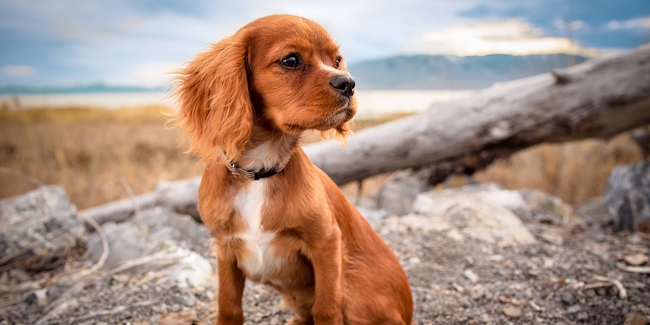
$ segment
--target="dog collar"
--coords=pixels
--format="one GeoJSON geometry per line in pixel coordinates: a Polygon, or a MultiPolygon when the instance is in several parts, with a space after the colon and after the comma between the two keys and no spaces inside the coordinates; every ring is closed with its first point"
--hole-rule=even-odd
{"type": "MultiPolygon", "coordinates": [[[[288,161],[283,164],[275,167],[269,170],[263,171],[253,171],[244,169],[239,166],[234,162],[228,162],[226,166],[230,172],[234,175],[240,175],[252,180],[257,180],[273,176],[278,173],[282,171],[288,162],[288,161]]],[[[222,153],[222,157],[226,162],[227,160],[224,153],[222,153]]]]}

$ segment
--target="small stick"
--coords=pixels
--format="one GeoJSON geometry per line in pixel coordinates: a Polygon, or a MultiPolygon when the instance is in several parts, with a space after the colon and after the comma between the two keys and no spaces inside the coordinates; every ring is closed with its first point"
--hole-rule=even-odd
{"type": "Polygon", "coordinates": [[[36,186],[37,187],[45,186],[46,184],[39,180],[31,176],[16,170],[9,168],[4,167],[0,167],[0,172],[3,173],[18,177],[36,186]]]}
{"type": "Polygon", "coordinates": [[[598,283],[589,284],[584,286],[583,289],[587,290],[590,289],[594,289],[606,287],[610,287],[614,285],[613,283],[609,282],[596,282],[598,283]]]}
{"type": "Polygon", "coordinates": [[[139,205],[136,200],[135,195],[132,189],[126,180],[123,176],[119,176],[119,180],[126,191],[131,201],[134,208],[134,211],[136,222],[138,225],[143,234],[146,234],[147,230],[142,221],[139,205]]]}
{"type": "Polygon", "coordinates": [[[650,266],[621,266],[620,268],[625,271],[635,273],[639,273],[650,274],[650,266]]]}
{"type": "Polygon", "coordinates": [[[104,266],[110,252],[110,248],[106,233],[101,225],[97,221],[90,217],[80,214],[76,214],[93,227],[100,237],[102,244],[102,253],[97,263],[90,268],[83,271],[78,274],[81,276],[96,272],[97,271],[104,266]]]}
{"type": "Polygon", "coordinates": [[[99,316],[105,316],[113,314],[117,314],[125,311],[132,308],[138,307],[149,306],[155,303],[153,300],[148,300],[141,302],[132,304],[128,306],[118,306],[110,310],[104,310],[92,313],[76,319],[73,321],[79,322],[93,318],[99,316]]]}
{"type": "Polygon", "coordinates": [[[530,302],[529,300],[529,305],[534,309],[537,311],[541,311],[542,309],[542,307],[541,307],[535,303],[535,302],[531,300],[530,302]]]}
{"type": "Polygon", "coordinates": [[[627,300],[627,293],[621,282],[618,280],[605,277],[597,275],[594,275],[594,279],[598,280],[599,281],[604,281],[612,283],[613,285],[617,287],[619,294],[619,298],[623,300],[627,300]]]}

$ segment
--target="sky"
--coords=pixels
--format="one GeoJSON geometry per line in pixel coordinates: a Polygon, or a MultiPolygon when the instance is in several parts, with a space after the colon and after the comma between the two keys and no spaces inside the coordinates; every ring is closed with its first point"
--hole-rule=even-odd
{"type": "Polygon", "coordinates": [[[373,0],[330,0],[326,1],[264,0],[225,1],[219,0],[180,1],[174,0],[0,0],[0,86],[19,85],[36,87],[80,85],[97,83],[154,87],[168,85],[171,78],[169,72],[180,67],[213,43],[236,32],[238,28],[255,19],[269,14],[286,13],[307,17],[323,25],[340,45],[347,64],[403,54],[484,55],[499,53],[519,55],[554,53],[568,53],[593,55],[636,48],[650,42],[650,0],[403,0],[395,1],[373,0]]]}

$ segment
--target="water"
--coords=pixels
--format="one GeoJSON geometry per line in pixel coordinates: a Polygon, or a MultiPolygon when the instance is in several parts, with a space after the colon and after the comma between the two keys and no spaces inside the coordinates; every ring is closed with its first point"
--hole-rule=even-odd
{"type": "MultiPolygon", "coordinates": [[[[5,95],[0,96],[0,109],[57,108],[75,107],[105,109],[132,108],[154,105],[174,106],[174,101],[167,93],[159,92],[145,92],[141,93],[95,93],[73,94],[36,94],[9,96],[5,95]]],[[[471,95],[474,91],[420,90],[361,90],[356,92],[359,108],[357,117],[365,118],[370,117],[379,117],[393,114],[422,112],[433,103],[447,101],[464,98],[471,95]]]]}

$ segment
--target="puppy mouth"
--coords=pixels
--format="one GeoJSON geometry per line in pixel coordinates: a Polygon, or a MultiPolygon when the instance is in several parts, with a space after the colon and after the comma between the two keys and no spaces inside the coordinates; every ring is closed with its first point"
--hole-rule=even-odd
{"type": "Polygon", "coordinates": [[[354,114],[352,107],[348,104],[337,111],[332,117],[332,119],[335,119],[341,116],[345,118],[345,121],[347,121],[353,117],[353,112],[354,114]]]}
{"type": "Polygon", "coordinates": [[[318,127],[315,128],[320,131],[325,131],[338,126],[352,119],[354,115],[354,110],[352,106],[348,103],[339,109],[334,113],[328,117],[324,123],[318,127]]]}

